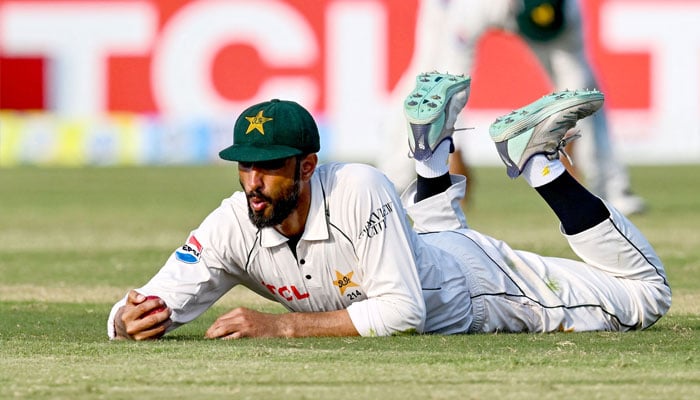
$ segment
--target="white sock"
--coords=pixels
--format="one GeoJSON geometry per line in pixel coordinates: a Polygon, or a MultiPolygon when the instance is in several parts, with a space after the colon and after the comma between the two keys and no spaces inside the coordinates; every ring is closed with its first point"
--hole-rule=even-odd
{"type": "Polygon", "coordinates": [[[441,141],[429,159],[422,161],[415,161],[415,169],[417,174],[425,178],[435,178],[443,175],[449,171],[449,159],[450,149],[452,144],[451,139],[441,141]]]}
{"type": "Polygon", "coordinates": [[[543,154],[537,154],[530,159],[526,164],[521,174],[532,188],[542,186],[552,181],[561,175],[566,170],[562,162],[558,159],[550,160],[543,154]]]}

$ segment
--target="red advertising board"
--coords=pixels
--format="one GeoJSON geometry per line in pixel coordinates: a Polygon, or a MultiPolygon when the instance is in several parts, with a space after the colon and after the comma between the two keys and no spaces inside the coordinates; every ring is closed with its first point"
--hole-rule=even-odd
{"type": "MultiPolygon", "coordinates": [[[[330,114],[328,125],[350,119],[332,117],[337,114],[357,114],[373,109],[373,103],[360,110],[349,109],[346,90],[353,87],[352,80],[366,80],[371,102],[382,104],[409,64],[414,47],[414,36],[419,0],[91,0],[47,1],[33,0],[0,0],[0,110],[44,110],[60,116],[81,116],[114,113],[177,116],[231,116],[250,103],[272,97],[295,97],[323,119],[330,114]]],[[[697,67],[692,77],[666,76],[670,66],[685,65],[684,73],[699,65],[700,51],[694,25],[684,26],[684,34],[672,29],[676,20],[700,17],[700,3],[690,0],[581,0],[587,49],[616,126],[633,119],[630,113],[642,113],[661,122],[677,119],[658,102],[674,100],[658,93],[682,84],[697,85],[700,79],[697,67]],[[696,59],[689,67],[689,58],[675,64],[672,44],[681,43],[696,59]],[[653,24],[643,25],[649,16],[659,17],[653,24]],[[645,32],[677,32],[648,36],[645,32]]],[[[548,80],[529,49],[515,35],[493,30],[479,44],[468,108],[475,112],[516,108],[551,90],[548,80]]],[[[682,106],[697,114],[700,101],[691,95],[682,106]]],[[[638,128],[618,129],[623,137],[638,128]]]]}

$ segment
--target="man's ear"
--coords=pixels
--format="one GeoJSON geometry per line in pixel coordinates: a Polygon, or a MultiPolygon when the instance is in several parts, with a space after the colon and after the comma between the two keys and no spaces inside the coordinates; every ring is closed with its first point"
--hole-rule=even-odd
{"type": "Polygon", "coordinates": [[[300,173],[302,181],[309,181],[316,167],[318,162],[318,158],[316,153],[306,155],[301,161],[300,166],[300,173]]]}

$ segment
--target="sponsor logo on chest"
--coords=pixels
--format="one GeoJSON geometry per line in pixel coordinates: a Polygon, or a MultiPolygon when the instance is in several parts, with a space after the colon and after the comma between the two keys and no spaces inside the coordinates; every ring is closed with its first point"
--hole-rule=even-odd
{"type": "Polygon", "coordinates": [[[278,296],[284,299],[289,302],[297,300],[303,300],[309,297],[309,293],[305,291],[299,289],[294,285],[289,285],[277,286],[261,281],[261,284],[267,288],[274,296],[278,296]]]}

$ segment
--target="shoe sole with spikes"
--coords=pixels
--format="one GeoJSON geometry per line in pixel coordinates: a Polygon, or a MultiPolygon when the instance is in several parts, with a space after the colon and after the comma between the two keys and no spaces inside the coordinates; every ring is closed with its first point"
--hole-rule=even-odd
{"type": "Polygon", "coordinates": [[[453,126],[459,113],[465,105],[468,98],[471,79],[469,76],[444,74],[436,72],[418,74],[416,78],[416,87],[406,98],[404,102],[404,112],[409,125],[409,140],[410,156],[417,160],[421,161],[429,159],[438,144],[453,134],[454,130],[453,126]]]}
{"type": "Polygon", "coordinates": [[[582,90],[570,91],[566,90],[547,95],[528,105],[496,119],[490,127],[490,136],[495,143],[500,157],[506,166],[508,176],[512,178],[518,177],[528,160],[536,154],[544,154],[550,159],[557,159],[567,143],[581,136],[576,133],[572,134],[570,130],[575,127],[577,121],[594,113],[601,107],[604,101],[604,95],[598,90],[582,90]]]}

